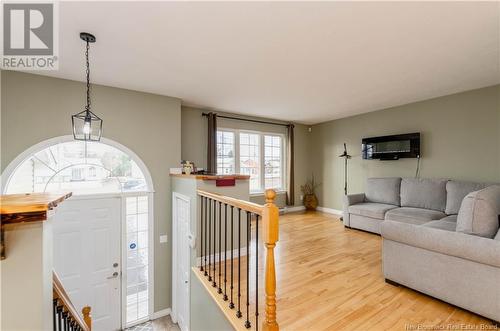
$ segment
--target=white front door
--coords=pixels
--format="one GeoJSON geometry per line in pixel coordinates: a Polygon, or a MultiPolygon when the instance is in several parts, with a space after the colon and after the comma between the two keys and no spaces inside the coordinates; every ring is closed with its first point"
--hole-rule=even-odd
{"type": "Polygon", "coordinates": [[[185,331],[189,330],[189,325],[190,283],[189,285],[190,277],[190,202],[189,198],[179,194],[173,193],[173,260],[174,271],[173,278],[173,318],[178,324],[181,330],[185,331]]]}
{"type": "Polygon", "coordinates": [[[72,197],[58,208],[54,221],[54,269],[59,276],[74,305],[80,311],[83,306],[91,306],[92,322],[92,330],[101,331],[121,330],[121,304],[120,300],[121,282],[121,270],[120,247],[121,229],[120,225],[121,215],[121,197],[97,198],[72,197]]]}

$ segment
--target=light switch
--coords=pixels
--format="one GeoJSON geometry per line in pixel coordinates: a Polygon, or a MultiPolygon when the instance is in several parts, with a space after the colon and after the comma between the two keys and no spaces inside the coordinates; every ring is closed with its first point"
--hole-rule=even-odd
{"type": "Polygon", "coordinates": [[[160,240],[159,238],[160,243],[167,243],[168,241],[168,236],[166,235],[160,235],[160,240]]]}

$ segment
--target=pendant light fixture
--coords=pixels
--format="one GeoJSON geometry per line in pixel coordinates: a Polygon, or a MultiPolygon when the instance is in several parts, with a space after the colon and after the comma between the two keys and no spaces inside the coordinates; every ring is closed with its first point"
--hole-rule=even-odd
{"type": "Polygon", "coordinates": [[[85,110],[74,115],[72,115],[72,123],[74,139],[76,140],[91,141],[100,141],[102,130],[102,126],[103,120],[96,115],[91,110],[90,87],[90,74],[89,53],[90,43],[94,43],[96,40],[95,36],[89,33],[81,32],[80,37],[86,44],[85,54],[86,60],[86,103],[85,110]]]}

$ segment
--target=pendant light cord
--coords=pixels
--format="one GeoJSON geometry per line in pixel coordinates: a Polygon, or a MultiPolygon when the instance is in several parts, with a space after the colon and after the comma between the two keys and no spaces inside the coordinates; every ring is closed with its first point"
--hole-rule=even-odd
{"type": "Polygon", "coordinates": [[[89,111],[90,111],[91,102],[90,95],[90,72],[89,53],[89,43],[87,40],[86,45],[86,50],[85,54],[86,58],[86,69],[87,89],[87,101],[86,110],[89,111]]]}

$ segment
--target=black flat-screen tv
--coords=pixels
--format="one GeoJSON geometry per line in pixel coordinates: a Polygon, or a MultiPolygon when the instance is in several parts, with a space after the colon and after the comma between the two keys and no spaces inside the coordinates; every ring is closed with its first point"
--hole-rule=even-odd
{"type": "Polygon", "coordinates": [[[402,134],[386,136],[363,138],[362,141],[362,158],[368,160],[372,159],[387,160],[396,160],[402,158],[415,158],[420,157],[420,133],[411,133],[407,134],[402,134]]]}

